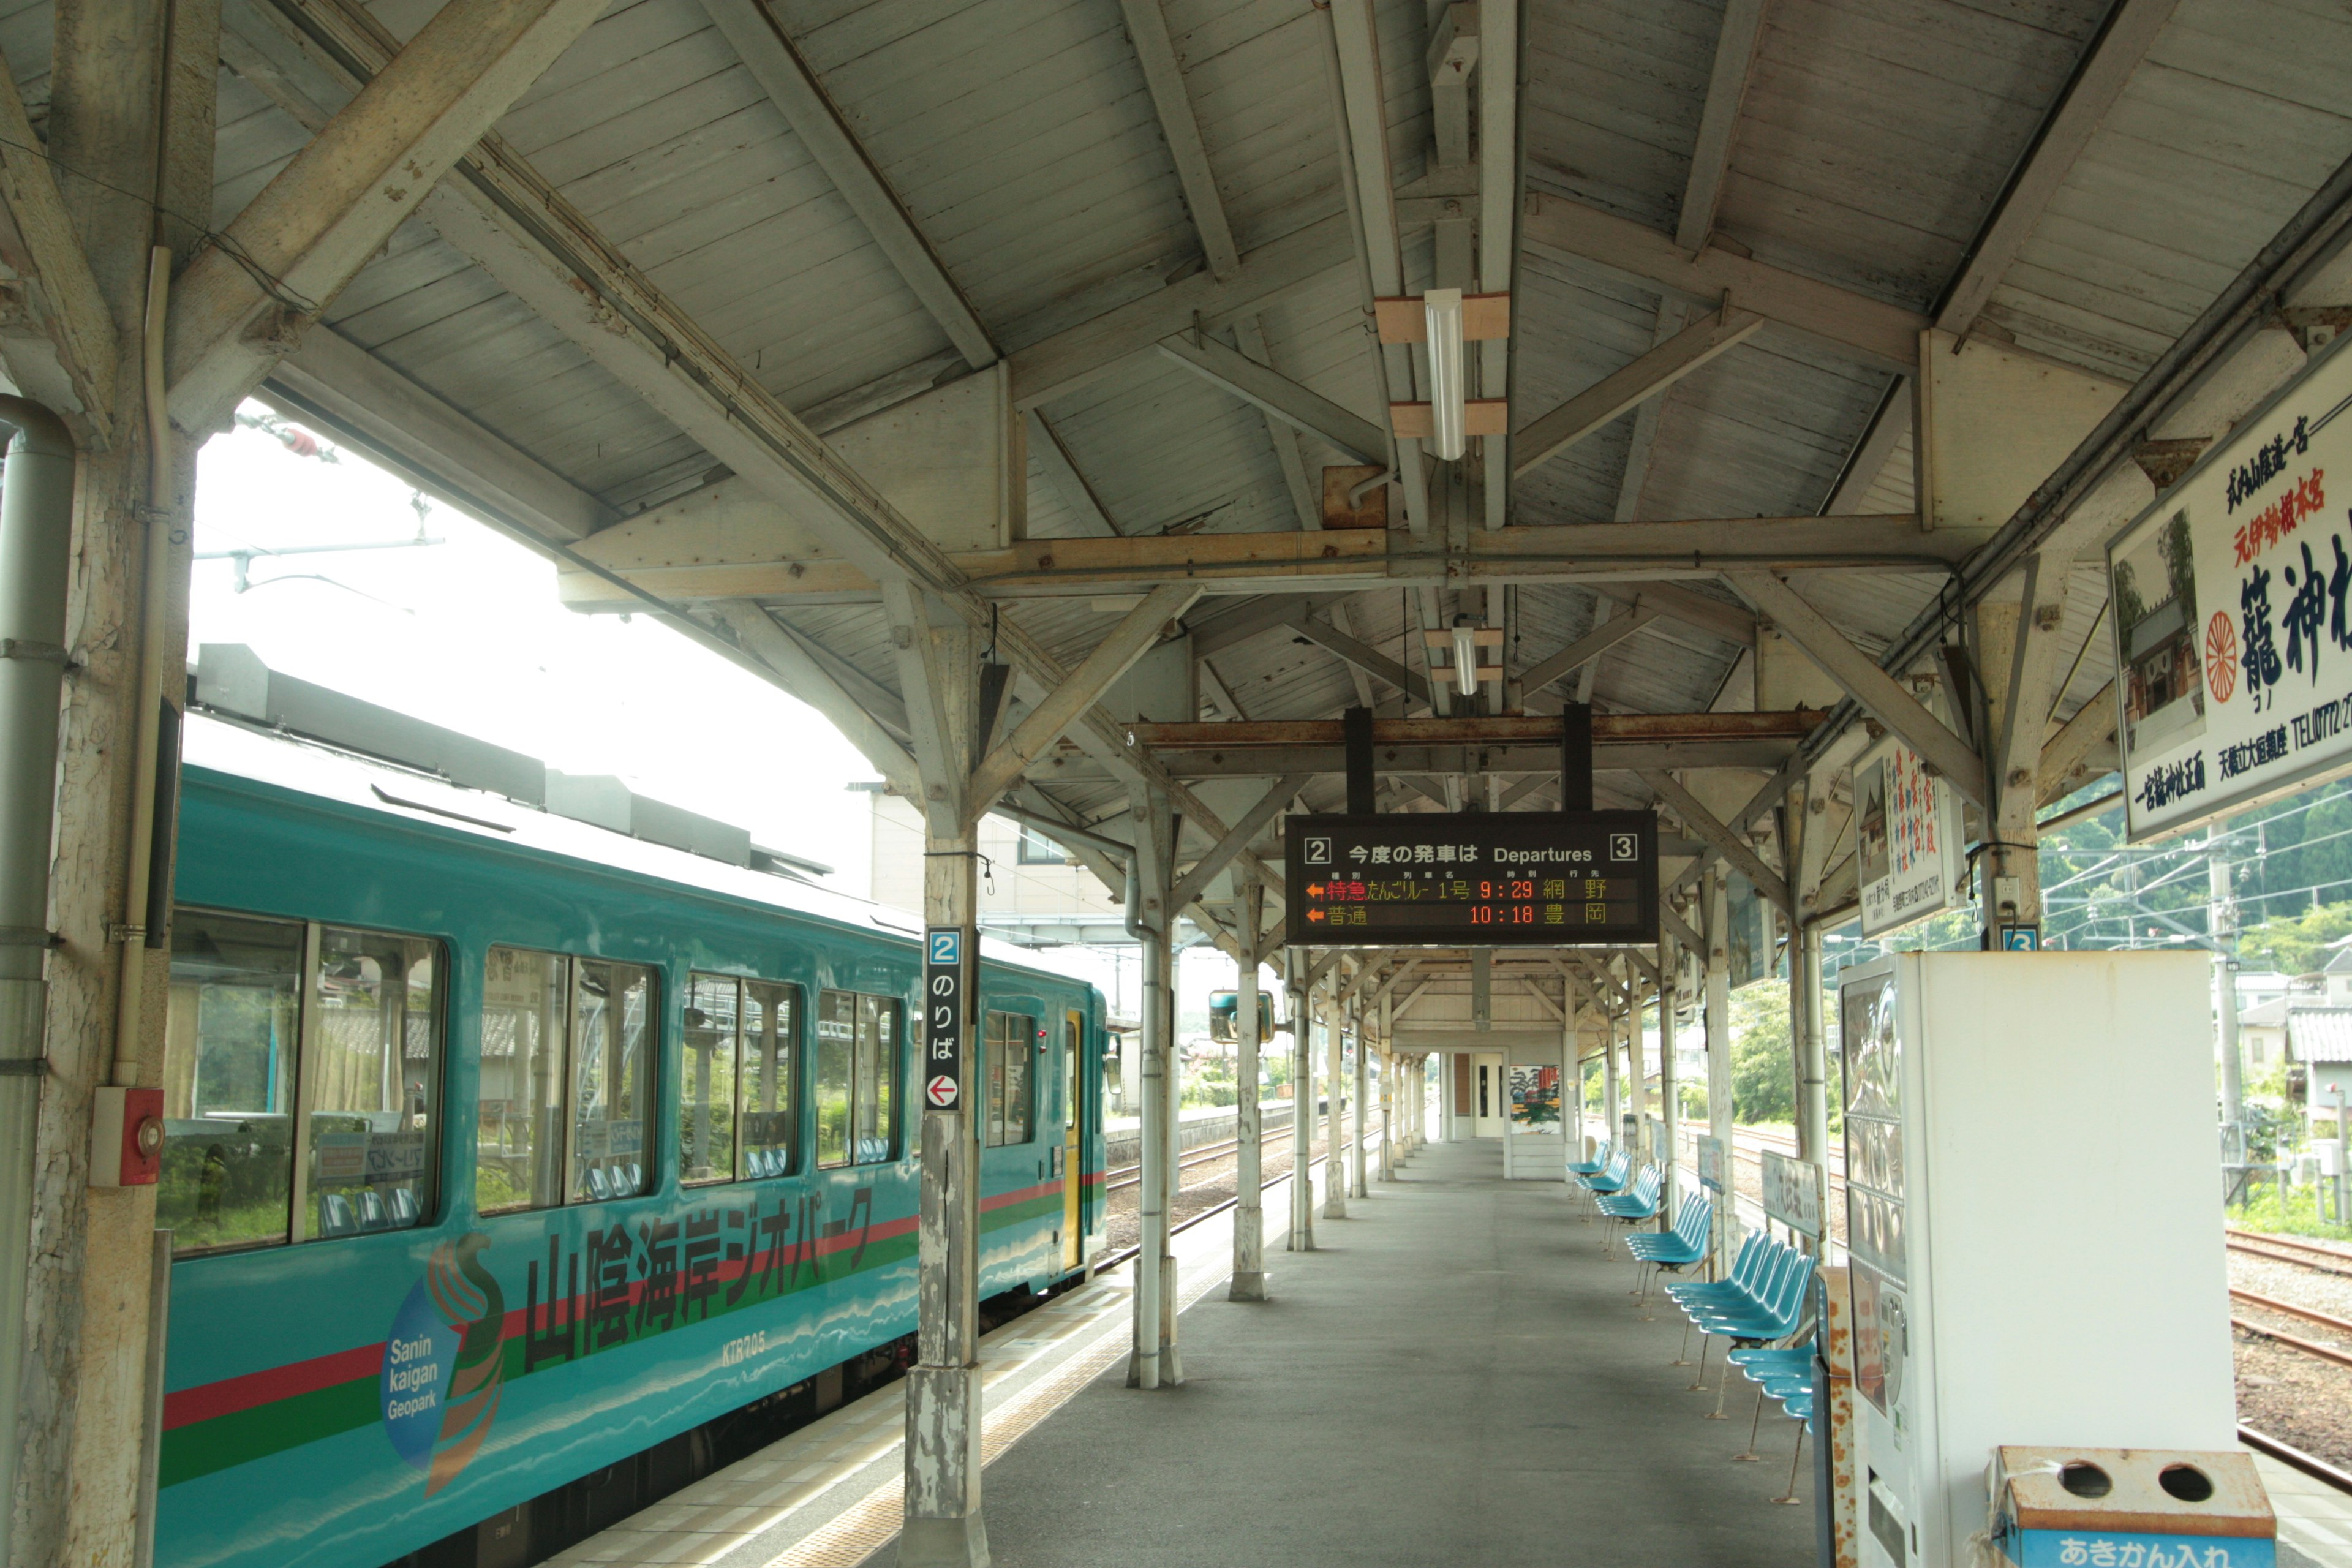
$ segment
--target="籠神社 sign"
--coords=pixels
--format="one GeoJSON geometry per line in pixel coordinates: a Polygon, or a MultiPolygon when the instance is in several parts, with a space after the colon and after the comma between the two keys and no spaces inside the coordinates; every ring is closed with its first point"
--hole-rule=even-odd
{"type": "Polygon", "coordinates": [[[2244,421],[2107,546],[2119,733],[2131,840],[2170,834],[2352,765],[2352,359],[2341,336],[2285,388],[2244,421]]]}

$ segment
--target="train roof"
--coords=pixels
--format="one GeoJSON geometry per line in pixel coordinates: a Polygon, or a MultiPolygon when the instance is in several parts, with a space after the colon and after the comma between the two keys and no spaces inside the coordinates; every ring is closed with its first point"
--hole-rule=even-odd
{"type": "MultiPolygon", "coordinates": [[[[183,736],[184,765],[320,798],[344,807],[455,835],[644,877],[677,887],[917,942],[923,929],[919,916],[823,886],[790,869],[761,869],[642,838],[483,788],[459,784],[428,772],[213,708],[200,700],[189,710],[183,736]]],[[[983,935],[981,956],[992,963],[1081,982],[1087,978],[1041,962],[1033,952],[983,935]]],[[[787,865],[779,856],[766,864],[787,865]]]]}

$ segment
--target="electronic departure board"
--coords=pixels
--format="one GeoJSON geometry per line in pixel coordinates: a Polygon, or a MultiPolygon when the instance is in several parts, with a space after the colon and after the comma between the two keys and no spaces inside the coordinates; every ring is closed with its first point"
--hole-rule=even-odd
{"type": "Polygon", "coordinates": [[[1571,813],[1292,815],[1286,820],[1286,942],[1304,946],[1652,945],[1659,935],[1655,816],[1640,810],[1571,813]]]}

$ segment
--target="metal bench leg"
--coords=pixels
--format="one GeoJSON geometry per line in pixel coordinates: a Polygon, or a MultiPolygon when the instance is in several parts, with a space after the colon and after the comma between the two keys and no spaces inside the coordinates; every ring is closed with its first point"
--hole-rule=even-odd
{"type": "Polygon", "coordinates": [[[1801,1458],[1807,1429],[1805,1420],[1797,1417],[1796,1447],[1792,1454],[1791,1468],[1786,1494],[1769,1500],[1776,1504],[1794,1505],[1801,1501],[1796,1493],[1796,1484],[1801,1458]]]}
{"type": "MultiPolygon", "coordinates": [[[[1702,1354],[1698,1363],[1694,1383],[1686,1387],[1685,1391],[1703,1392],[1704,1383],[1704,1369],[1712,1336],[1702,1332],[1702,1354]]],[[[1685,1339],[1690,1326],[1686,1320],[1685,1339]]]]}
{"type": "Polygon", "coordinates": [[[1678,1350],[1677,1358],[1669,1364],[1676,1366],[1684,1366],[1692,1364],[1687,1358],[1687,1342],[1691,1325],[1686,1318],[1685,1331],[1678,1350]]]}
{"type": "Polygon", "coordinates": [[[1720,1370],[1716,1408],[1705,1418],[1715,1420],[1727,1419],[1723,1407],[1725,1403],[1728,1373],[1731,1368],[1728,1359],[1729,1349],[1736,1347],[1737,1341],[1727,1338],[1727,1358],[1720,1370]]]}
{"type": "Polygon", "coordinates": [[[1747,1450],[1732,1457],[1736,1462],[1760,1462],[1760,1457],[1755,1450],[1760,1422],[1761,1406],[1766,1397],[1766,1391],[1759,1382],[1755,1413],[1751,1422],[1751,1436],[1747,1450]]]}

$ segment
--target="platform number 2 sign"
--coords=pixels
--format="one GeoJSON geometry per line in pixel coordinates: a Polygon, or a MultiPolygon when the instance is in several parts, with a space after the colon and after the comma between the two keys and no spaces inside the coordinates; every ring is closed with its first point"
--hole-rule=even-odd
{"type": "Polygon", "coordinates": [[[930,928],[926,935],[925,996],[925,1100],[933,1109],[951,1109],[958,1101],[962,1076],[963,984],[962,946],[964,932],[961,928],[930,928]]]}

